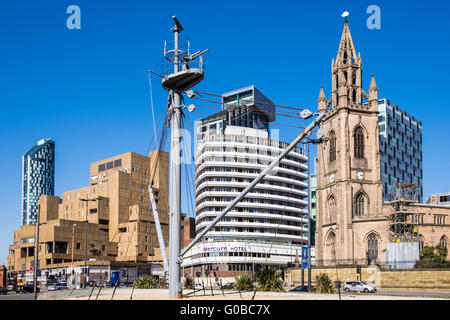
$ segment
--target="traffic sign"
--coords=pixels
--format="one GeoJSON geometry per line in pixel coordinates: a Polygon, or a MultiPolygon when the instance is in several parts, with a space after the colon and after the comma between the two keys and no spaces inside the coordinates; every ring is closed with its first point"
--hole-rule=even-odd
{"type": "Polygon", "coordinates": [[[302,260],[304,260],[308,259],[308,249],[307,247],[303,247],[302,250],[302,260]]]}

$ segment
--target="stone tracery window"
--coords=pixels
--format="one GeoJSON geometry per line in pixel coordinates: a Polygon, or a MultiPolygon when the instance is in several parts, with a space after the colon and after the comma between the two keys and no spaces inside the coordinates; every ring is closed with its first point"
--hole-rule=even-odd
{"type": "Polygon", "coordinates": [[[369,263],[378,259],[378,238],[376,234],[374,233],[372,233],[368,236],[367,241],[367,255],[368,263],[369,263]]]}
{"type": "Polygon", "coordinates": [[[365,211],[365,197],[363,193],[361,193],[357,195],[355,199],[355,215],[358,216],[364,215],[365,211]]]}
{"type": "Polygon", "coordinates": [[[424,247],[425,239],[423,235],[419,235],[419,251],[422,251],[423,247],[424,247]]]}
{"type": "Polygon", "coordinates": [[[329,212],[330,222],[332,222],[336,220],[336,202],[334,197],[332,195],[329,199],[328,204],[329,208],[329,212]]]}
{"type": "Polygon", "coordinates": [[[448,240],[447,236],[443,235],[445,236],[442,236],[440,240],[439,245],[444,248],[448,248],[448,240]]]}
{"type": "Polygon", "coordinates": [[[354,139],[354,154],[355,158],[364,158],[364,135],[363,131],[361,127],[359,127],[355,130],[354,139]]]}
{"type": "Polygon", "coordinates": [[[336,136],[334,132],[332,131],[330,134],[330,142],[329,159],[330,157],[329,161],[332,162],[336,160],[336,136]]]}
{"type": "Polygon", "coordinates": [[[327,236],[326,246],[329,247],[331,259],[334,261],[335,261],[336,257],[336,252],[335,248],[336,240],[336,236],[334,232],[333,231],[327,236]]]}

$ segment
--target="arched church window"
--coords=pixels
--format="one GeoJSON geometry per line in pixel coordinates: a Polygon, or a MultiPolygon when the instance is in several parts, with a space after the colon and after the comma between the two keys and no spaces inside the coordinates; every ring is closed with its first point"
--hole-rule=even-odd
{"type": "Polygon", "coordinates": [[[446,237],[445,235],[441,237],[439,244],[442,248],[448,248],[448,240],[447,235],[446,237]]]}
{"type": "Polygon", "coordinates": [[[344,71],[343,75],[344,73],[345,85],[349,84],[348,83],[348,75],[347,71],[344,71]]]}
{"type": "Polygon", "coordinates": [[[329,152],[330,152],[329,156],[330,160],[328,161],[332,162],[336,160],[336,137],[334,132],[331,132],[330,135],[330,148],[329,152]]]}
{"type": "Polygon", "coordinates": [[[336,256],[335,246],[336,240],[336,236],[334,232],[333,231],[328,235],[327,239],[326,244],[329,248],[333,262],[335,262],[336,256]]]}
{"type": "Polygon", "coordinates": [[[422,251],[425,243],[425,239],[423,235],[419,235],[419,250],[422,251]]]}
{"type": "Polygon", "coordinates": [[[329,205],[329,212],[330,222],[332,222],[336,220],[336,202],[334,197],[332,196],[331,196],[328,203],[329,205]]]}
{"type": "Polygon", "coordinates": [[[357,99],[357,95],[356,90],[353,90],[353,94],[352,99],[353,103],[354,103],[358,102],[356,101],[357,99]]]}
{"type": "Polygon", "coordinates": [[[369,265],[371,261],[374,261],[378,259],[378,238],[376,234],[372,233],[367,237],[367,255],[368,263],[369,265]]]}
{"type": "Polygon", "coordinates": [[[364,215],[365,198],[364,194],[361,193],[357,195],[355,202],[355,215],[358,216],[364,215]]]}
{"type": "Polygon", "coordinates": [[[364,158],[364,136],[363,131],[361,127],[359,127],[355,130],[354,139],[354,154],[355,158],[364,158]]]}

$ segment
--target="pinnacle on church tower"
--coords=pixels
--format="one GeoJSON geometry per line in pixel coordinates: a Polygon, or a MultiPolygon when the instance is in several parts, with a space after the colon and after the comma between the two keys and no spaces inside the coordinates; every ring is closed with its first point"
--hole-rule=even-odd
{"type": "Polygon", "coordinates": [[[318,111],[321,112],[326,112],[327,106],[327,101],[323,87],[322,85],[321,88],[319,95],[318,102],[318,111]]]}
{"type": "Polygon", "coordinates": [[[376,110],[378,110],[378,87],[375,80],[375,76],[373,74],[372,76],[369,91],[369,98],[370,108],[376,110]]]}

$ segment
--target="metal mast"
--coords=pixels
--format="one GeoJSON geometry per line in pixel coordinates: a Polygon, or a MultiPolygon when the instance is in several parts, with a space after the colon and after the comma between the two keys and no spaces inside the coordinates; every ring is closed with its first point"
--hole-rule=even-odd
{"type": "MultiPolygon", "coordinates": [[[[169,294],[171,297],[177,294],[180,280],[178,256],[180,251],[180,245],[181,195],[181,159],[180,122],[181,118],[180,99],[181,92],[171,89],[172,102],[171,107],[171,117],[170,162],[170,180],[169,184],[170,200],[170,242],[169,253],[170,257],[169,274],[169,294]]],[[[176,25],[173,29],[174,35],[174,74],[178,73],[179,69],[178,44],[179,33],[183,30],[180,24],[175,20],[176,25]]]]}
{"type": "Polygon", "coordinates": [[[203,79],[203,64],[202,55],[208,50],[196,52],[192,55],[189,54],[189,44],[187,52],[180,48],[179,41],[179,35],[183,28],[177,18],[173,15],[175,25],[171,30],[174,34],[173,49],[167,50],[167,42],[165,45],[165,57],[168,61],[166,71],[167,73],[162,80],[162,87],[170,91],[170,102],[168,106],[168,111],[170,115],[171,131],[170,146],[170,169],[169,192],[170,222],[169,232],[169,297],[174,297],[178,292],[180,288],[180,262],[178,258],[180,253],[181,223],[181,142],[180,129],[183,104],[181,106],[182,96],[182,92],[192,87],[198,83],[203,79]],[[173,67],[173,73],[169,73],[169,68],[173,67]],[[194,60],[199,57],[198,65],[194,60]],[[182,64],[182,70],[180,70],[180,64],[182,64]]]}

